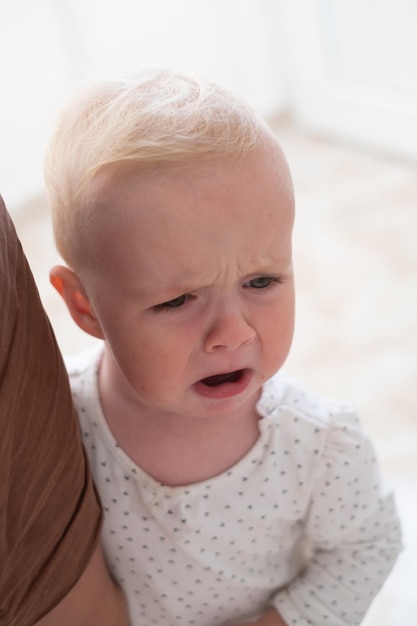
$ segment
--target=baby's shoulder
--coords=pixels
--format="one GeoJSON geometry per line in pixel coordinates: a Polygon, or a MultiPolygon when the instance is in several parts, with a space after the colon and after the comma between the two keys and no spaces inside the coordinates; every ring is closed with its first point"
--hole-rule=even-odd
{"type": "Polygon", "coordinates": [[[313,390],[298,380],[280,371],[265,384],[258,405],[258,411],[264,417],[281,420],[290,419],[291,421],[300,422],[320,430],[327,430],[335,428],[360,428],[360,422],[356,407],[351,403],[322,395],[313,390]]]}
{"type": "Polygon", "coordinates": [[[258,406],[258,412],[263,417],[264,428],[273,430],[275,441],[291,450],[299,450],[301,454],[309,456],[312,460],[311,471],[320,466],[347,467],[354,464],[371,466],[374,461],[375,455],[372,442],[363,428],[355,406],[350,403],[320,395],[295,379],[283,373],[279,373],[265,384],[258,406]]]}
{"type": "Polygon", "coordinates": [[[64,360],[68,375],[74,401],[77,408],[80,402],[84,403],[92,401],[98,396],[98,371],[103,349],[102,342],[99,342],[88,349],[74,355],[65,356],[64,360]]]}
{"type": "MultiPolygon", "coordinates": [[[[91,422],[96,426],[104,423],[104,418],[102,412],[99,396],[98,379],[98,372],[103,350],[102,342],[92,347],[75,355],[67,356],[64,359],[68,374],[74,406],[78,415],[79,421],[83,431],[89,433],[91,429],[91,422]]],[[[97,428],[94,432],[98,432],[97,428]]]]}
{"type": "Polygon", "coordinates": [[[85,350],[73,355],[65,355],[64,360],[67,372],[71,379],[83,376],[92,368],[98,367],[102,352],[102,344],[100,342],[85,350]]]}

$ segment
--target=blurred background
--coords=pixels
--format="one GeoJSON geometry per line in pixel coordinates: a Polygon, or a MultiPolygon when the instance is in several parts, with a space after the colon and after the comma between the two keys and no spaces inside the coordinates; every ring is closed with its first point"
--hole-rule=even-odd
{"type": "Polygon", "coordinates": [[[294,241],[298,302],[296,335],[286,369],[323,394],[350,400],[357,404],[365,427],[373,438],[384,471],[395,490],[403,523],[405,550],[365,620],[363,626],[415,626],[417,607],[414,577],[417,567],[417,36],[417,0],[151,0],[36,0],[0,0],[0,192],[11,212],[63,353],[74,353],[94,341],[77,329],[48,281],[48,269],[59,260],[54,247],[49,216],[43,194],[42,159],[52,122],[61,103],[81,81],[130,73],[140,66],[170,65],[208,75],[241,93],[270,123],[286,151],[295,182],[298,215],[294,241]]]}

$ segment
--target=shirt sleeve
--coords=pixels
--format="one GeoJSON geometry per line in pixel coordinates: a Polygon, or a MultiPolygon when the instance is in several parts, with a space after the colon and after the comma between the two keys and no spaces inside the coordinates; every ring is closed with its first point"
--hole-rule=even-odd
{"type": "Polygon", "coordinates": [[[317,452],[320,458],[311,496],[311,502],[306,519],[305,532],[311,555],[307,566],[300,575],[274,597],[272,602],[289,626],[352,626],[360,624],[373,599],[391,570],[401,549],[401,532],[392,492],[383,482],[372,444],[363,433],[356,415],[352,412],[347,411],[334,417],[322,450],[317,452]]]}
{"type": "Polygon", "coordinates": [[[70,391],[68,377],[54,335],[40,301],[34,280],[9,216],[0,197],[0,482],[0,623],[10,626],[31,626],[61,601],[80,577],[93,553],[100,534],[101,511],[83,449],[70,391]]]}

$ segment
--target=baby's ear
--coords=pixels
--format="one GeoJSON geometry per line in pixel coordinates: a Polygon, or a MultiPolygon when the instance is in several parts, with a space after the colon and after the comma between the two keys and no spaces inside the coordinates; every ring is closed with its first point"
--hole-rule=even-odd
{"type": "Polygon", "coordinates": [[[80,328],[89,334],[100,339],[104,339],[104,335],[85,291],[78,277],[73,271],[66,267],[58,265],[52,268],[50,272],[50,282],[55,288],[64,300],[73,319],[80,328]]]}

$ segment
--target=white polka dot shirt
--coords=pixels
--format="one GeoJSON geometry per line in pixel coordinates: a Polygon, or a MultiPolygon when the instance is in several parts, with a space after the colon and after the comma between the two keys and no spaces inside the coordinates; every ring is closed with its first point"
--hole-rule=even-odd
{"type": "Polygon", "coordinates": [[[96,350],[67,361],[84,442],[104,511],[102,543],[110,571],[123,589],[129,604],[131,626],[218,626],[254,619],[270,605],[275,606],[289,626],[352,626],[358,624],[390,571],[401,548],[399,524],[392,495],[382,482],[372,446],[364,434],[352,407],[321,399],[281,373],[266,383],[258,404],[260,437],[249,453],[228,471],[209,480],[183,487],[169,487],[153,479],[131,460],[118,445],[107,426],[98,397],[97,372],[100,353],[96,350]]]}

